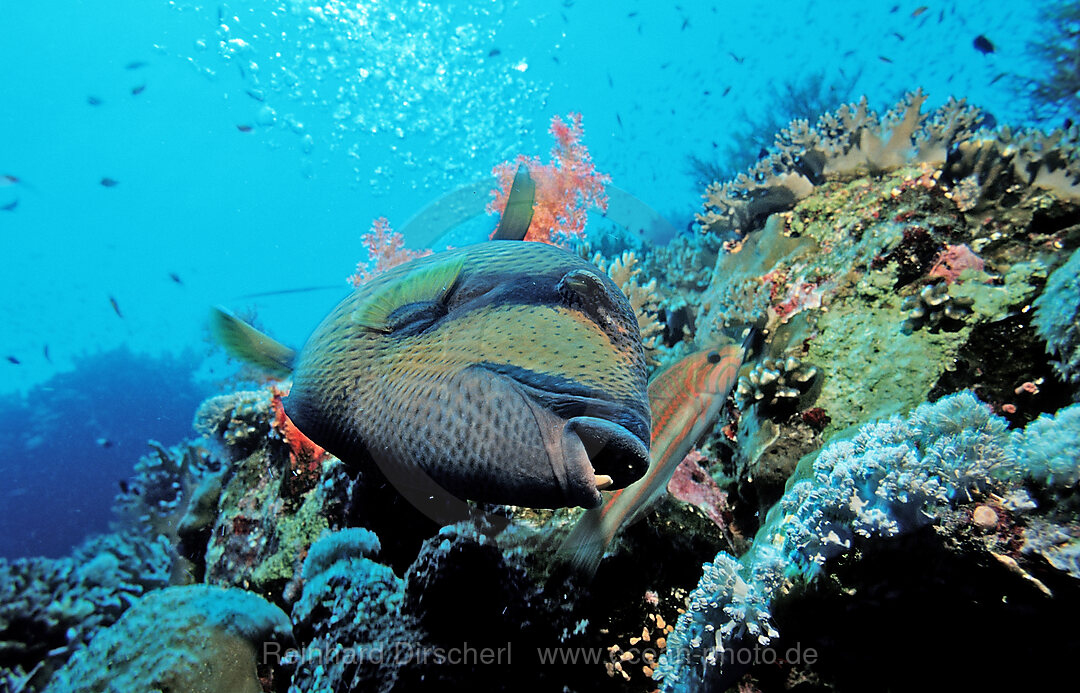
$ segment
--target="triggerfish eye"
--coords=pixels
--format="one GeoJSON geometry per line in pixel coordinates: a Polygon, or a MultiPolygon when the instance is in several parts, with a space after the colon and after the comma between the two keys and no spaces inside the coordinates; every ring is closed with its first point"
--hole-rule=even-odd
{"type": "MultiPolygon", "coordinates": [[[[293,387],[283,406],[300,431],[346,462],[374,461],[395,484],[429,481],[461,499],[536,507],[599,506],[602,489],[623,488],[642,476],[649,465],[650,418],[644,357],[635,315],[623,293],[606,275],[581,258],[548,244],[493,240],[411,261],[372,279],[350,294],[325,318],[293,359],[276,352],[270,363],[293,362],[293,387]]],[[[218,318],[218,333],[229,331],[227,315],[218,318]]]]}

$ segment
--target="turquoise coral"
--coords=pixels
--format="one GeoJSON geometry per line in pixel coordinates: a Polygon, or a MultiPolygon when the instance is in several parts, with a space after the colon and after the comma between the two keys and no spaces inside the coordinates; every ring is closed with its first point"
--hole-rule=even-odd
{"type": "MultiPolygon", "coordinates": [[[[766,645],[778,635],[769,610],[776,599],[802,591],[829,560],[852,549],[857,542],[896,536],[933,522],[947,510],[996,493],[1003,497],[1026,498],[1022,485],[1028,477],[1041,484],[1054,483],[1055,476],[1046,472],[1050,465],[1031,453],[1032,446],[1049,450],[1049,458],[1059,453],[1065,440],[1075,440],[1075,413],[1067,411],[1058,419],[1048,419],[1021,433],[1008,434],[1007,423],[967,391],[919,407],[906,419],[896,418],[864,425],[852,440],[835,441],[798,468],[780,502],[769,514],[751,549],[738,560],[723,553],[704,567],[703,577],[689,599],[689,607],[668,641],[668,649],[655,673],[666,691],[697,690],[713,666],[723,676],[724,654],[754,641],[766,645]]],[[[1034,504],[1013,502],[1017,512],[1034,510],[1034,504]]]]}
{"type": "Polygon", "coordinates": [[[1054,365],[1057,371],[1063,379],[1074,384],[1080,383],[1080,250],[1076,250],[1068,261],[1049,276],[1044,292],[1034,303],[1036,311],[1033,322],[1042,338],[1046,341],[1047,351],[1058,358],[1054,365]]]}

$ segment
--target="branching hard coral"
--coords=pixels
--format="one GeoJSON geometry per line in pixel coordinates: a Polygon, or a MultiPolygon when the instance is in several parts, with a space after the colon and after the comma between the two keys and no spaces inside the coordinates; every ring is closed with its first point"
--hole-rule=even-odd
{"type": "Polygon", "coordinates": [[[358,263],[355,274],[349,276],[347,280],[352,286],[357,287],[373,277],[391,268],[413,259],[430,255],[433,251],[429,249],[417,251],[404,248],[404,237],[400,233],[393,231],[386,217],[381,217],[374,220],[370,231],[360,237],[368,250],[368,258],[358,263]]]}
{"type": "Polygon", "coordinates": [[[593,207],[605,212],[607,205],[605,186],[611,181],[610,176],[598,173],[587,149],[581,141],[584,134],[581,114],[571,113],[565,122],[558,116],[553,116],[549,132],[557,141],[550,153],[550,164],[542,164],[538,157],[518,156],[514,161],[501,163],[492,170],[499,183],[487,208],[488,214],[501,214],[506,205],[515,173],[521,165],[526,166],[536,186],[533,217],[524,240],[545,242],[565,246],[570,238],[583,234],[588,208],[593,207]]]}
{"type": "Polygon", "coordinates": [[[1054,367],[1062,379],[1074,384],[1080,383],[1080,249],[1073,252],[1068,261],[1049,276],[1043,294],[1034,302],[1035,312],[1033,323],[1040,336],[1046,343],[1047,352],[1057,357],[1054,367]]]}

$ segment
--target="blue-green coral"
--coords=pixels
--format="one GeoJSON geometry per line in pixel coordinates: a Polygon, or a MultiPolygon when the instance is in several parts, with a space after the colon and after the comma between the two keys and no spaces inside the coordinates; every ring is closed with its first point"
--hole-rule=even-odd
{"type": "Polygon", "coordinates": [[[1053,365],[1064,380],[1074,384],[1080,383],[1080,250],[1076,250],[1067,262],[1049,276],[1044,292],[1035,302],[1035,315],[1033,322],[1040,336],[1046,341],[1047,351],[1059,359],[1053,365]]]}
{"type": "Polygon", "coordinates": [[[79,651],[51,681],[47,690],[55,693],[133,691],[167,691],[261,693],[262,687],[258,667],[266,662],[265,652],[279,652],[292,641],[291,624],[284,612],[252,592],[203,585],[159,589],[141,599],[114,625],[96,635],[89,646],[79,651]]]}
{"type": "Polygon", "coordinates": [[[796,591],[818,575],[827,560],[847,551],[860,538],[891,537],[934,521],[944,510],[993,493],[1022,498],[1022,510],[1034,508],[1021,485],[1025,482],[1044,485],[1077,473],[1077,462],[1060,456],[1068,441],[1077,444],[1076,407],[1032,424],[1028,432],[1009,434],[1006,421],[967,391],[918,407],[906,420],[898,417],[862,426],[853,439],[828,444],[814,460],[803,460],[778,504],[771,510],[751,549],[738,560],[723,552],[704,567],[702,579],[693,593],[655,673],[667,690],[696,690],[709,674],[723,669],[725,654],[754,641],[767,646],[778,634],[769,612],[776,597],[796,591]]]}

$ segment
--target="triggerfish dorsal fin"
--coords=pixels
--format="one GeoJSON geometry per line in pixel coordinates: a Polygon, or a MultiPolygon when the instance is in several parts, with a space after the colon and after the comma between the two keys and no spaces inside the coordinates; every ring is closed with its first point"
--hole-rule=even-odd
{"type": "Polygon", "coordinates": [[[533,217],[536,186],[526,166],[522,163],[517,169],[500,222],[491,240],[523,240],[528,232],[533,217]]]}
{"type": "Polygon", "coordinates": [[[288,377],[292,372],[296,357],[295,351],[259,331],[224,308],[213,307],[209,326],[214,337],[225,349],[232,356],[260,368],[270,374],[280,377],[288,377]]]}
{"type": "Polygon", "coordinates": [[[375,290],[354,311],[352,315],[353,322],[363,328],[378,332],[393,332],[391,317],[397,309],[410,304],[423,302],[434,303],[443,301],[457,280],[463,268],[466,258],[463,254],[436,261],[430,261],[412,271],[398,281],[387,283],[375,290]]]}

